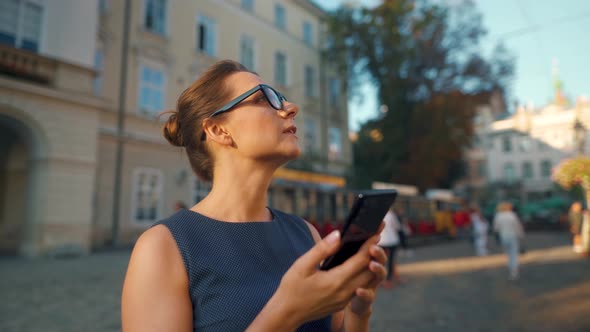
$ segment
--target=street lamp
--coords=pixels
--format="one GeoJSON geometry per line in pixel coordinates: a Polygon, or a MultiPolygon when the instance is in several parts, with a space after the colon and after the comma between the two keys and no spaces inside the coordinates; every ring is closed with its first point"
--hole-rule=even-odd
{"type": "Polygon", "coordinates": [[[575,123],[574,124],[574,136],[575,142],[577,149],[578,154],[582,155],[584,152],[585,139],[586,129],[582,123],[579,119],[576,119],[575,123]]]}

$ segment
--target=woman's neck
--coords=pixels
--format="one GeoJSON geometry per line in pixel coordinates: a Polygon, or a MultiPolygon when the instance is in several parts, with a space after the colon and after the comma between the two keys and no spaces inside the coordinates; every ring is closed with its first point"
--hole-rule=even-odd
{"type": "Polygon", "coordinates": [[[217,220],[241,222],[252,221],[267,221],[273,218],[266,207],[267,203],[267,191],[276,167],[272,167],[265,165],[248,163],[239,166],[235,164],[231,165],[225,163],[227,167],[220,166],[215,168],[213,186],[208,196],[191,209],[195,211],[217,220]]]}

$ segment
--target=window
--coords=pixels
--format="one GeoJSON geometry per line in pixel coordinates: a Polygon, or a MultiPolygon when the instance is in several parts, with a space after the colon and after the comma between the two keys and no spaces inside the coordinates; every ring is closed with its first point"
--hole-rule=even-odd
{"type": "Polygon", "coordinates": [[[522,164],[522,176],[527,179],[529,179],[533,178],[533,168],[531,163],[527,161],[522,164]]]}
{"type": "Polygon", "coordinates": [[[254,0],[241,0],[241,7],[244,9],[248,11],[253,11],[254,9],[254,0]]]}
{"type": "Polygon", "coordinates": [[[141,66],[140,73],[140,82],[139,107],[140,111],[151,114],[155,114],[162,111],[164,109],[165,91],[165,80],[163,72],[146,66],[141,66]]]}
{"type": "Polygon", "coordinates": [[[254,42],[254,38],[250,36],[246,35],[242,35],[240,43],[240,62],[246,67],[250,70],[255,70],[255,65],[254,42]]]}
{"type": "Polygon", "coordinates": [[[4,0],[0,2],[0,43],[10,45],[14,47],[25,49],[34,52],[38,52],[39,48],[41,32],[42,18],[43,7],[35,3],[22,0],[4,0]]]}
{"type": "Polygon", "coordinates": [[[311,66],[305,66],[304,75],[305,86],[304,88],[306,97],[314,97],[316,96],[315,71],[313,67],[311,66]]]}
{"type": "Polygon", "coordinates": [[[283,86],[284,88],[287,84],[287,59],[285,54],[280,52],[276,52],[275,55],[275,70],[274,79],[277,84],[283,86]]]}
{"type": "Polygon", "coordinates": [[[313,44],[313,29],[311,23],[307,21],[304,21],[303,24],[303,40],[307,45],[312,46],[313,44]]]}
{"type": "Polygon", "coordinates": [[[211,183],[209,182],[205,182],[197,178],[197,179],[194,180],[193,185],[192,200],[193,204],[195,204],[199,202],[205,198],[209,193],[211,189],[211,183]]]}
{"type": "Polygon", "coordinates": [[[550,177],[551,175],[551,167],[552,169],[551,161],[549,160],[543,160],[541,163],[541,173],[543,177],[550,177]]]}
{"type": "Polygon", "coordinates": [[[486,139],[487,141],[487,148],[490,150],[494,150],[494,140],[493,138],[488,136],[486,139]]]}
{"type": "Polygon", "coordinates": [[[216,29],[216,24],[215,20],[209,17],[201,15],[198,21],[197,31],[198,41],[198,49],[202,52],[210,56],[215,56],[216,52],[216,40],[217,36],[216,29]]]}
{"type": "Polygon", "coordinates": [[[104,14],[102,13],[106,13],[109,10],[110,6],[110,0],[99,0],[99,13],[104,14]]]}
{"type": "Polygon", "coordinates": [[[162,200],[162,183],[163,181],[162,174],[158,169],[140,168],[134,170],[133,177],[133,206],[132,210],[133,214],[133,219],[138,222],[151,224],[159,219],[162,200]]]}
{"type": "Polygon", "coordinates": [[[102,50],[97,50],[95,54],[94,64],[94,68],[96,71],[96,75],[93,81],[93,91],[94,95],[99,96],[103,95],[102,94],[103,73],[104,67],[104,54],[102,50]]]}
{"type": "Polygon", "coordinates": [[[304,122],[304,148],[306,152],[316,153],[317,135],[316,121],[311,118],[306,118],[304,122]]]}
{"type": "Polygon", "coordinates": [[[519,147],[521,152],[527,152],[531,150],[531,141],[529,137],[525,136],[523,137],[521,137],[519,141],[519,147]]]}
{"type": "Polygon", "coordinates": [[[329,104],[334,107],[338,107],[338,106],[340,102],[340,80],[335,78],[331,78],[329,82],[329,104]]]}
{"type": "Polygon", "coordinates": [[[515,174],[514,165],[511,163],[506,163],[504,166],[504,179],[508,182],[513,182],[515,179],[515,174]]]}
{"type": "Polygon", "coordinates": [[[275,4],[275,22],[276,26],[283,30],[286,29],[286,15],[284,6],[283,6],[279,4],[275,4]]]}
{"type": "Polygon", "coordinates": [[[506,135],[502,137],[502,141],[503,151],[506,152],[511,152],[512,150],[512,146],[511,137],[508,135],[506,135]]]}
{"type": "Polygon", "coordinates": [[[165,32],[166,22],[166,0],[146,0],[145,5],[145,12],[144,25],[146,29],[152,32],[157,34],[164,35],[166,31],[165,32]]]}
{"type": "Polygon", "coordinates": [[[336,160],[342,158],[342,143],[341,128],[329,128],[328,134],[329,150],[328,156],[330,160],[336,160]]]}

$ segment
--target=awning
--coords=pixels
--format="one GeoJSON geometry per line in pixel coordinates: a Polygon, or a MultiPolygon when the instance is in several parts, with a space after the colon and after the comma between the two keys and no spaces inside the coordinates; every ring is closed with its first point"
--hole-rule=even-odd
{"type": "Polygon", "coordinates": [[[300,182],[311,183],[321,185],[325,185],[337,187],[343,187],[347,184],[345,178],[332,175],[310,172],[303,171],[290,169],[286,168],[280,168],[273,174],[273,179],[277,179],[296,182],[300,182]]]}

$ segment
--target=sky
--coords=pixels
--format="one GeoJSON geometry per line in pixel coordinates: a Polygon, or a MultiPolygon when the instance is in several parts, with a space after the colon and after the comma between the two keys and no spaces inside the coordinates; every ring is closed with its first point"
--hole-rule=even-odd
{"type": "MultiPolygon", "coordinates": [[[[590,27],[590,1],[584,0],[474,0],[483,17],[484,27],[488,30],[488,34],[482,41],[484,55],[488,53],[500,39],[516,58],[514,78],[510,87],[511,103],[517,102],[541,108],[552,99],[554,94],[552,73],[553,63],[557,63],[564,92],[573,102],[579,96],[590,98],[590,27]]],[[[349,126],[352,131],[358,130],[360,124],[378,113],[378,105],[374,92],[374,88],[367,84],[360,88],[364,96],[363,101],[353,100],[349,102],[349,126]]],[[[319,5],[329,10],[334,8],[344,1],[338,0],[313,0],[319,5]]],[[[372,6],[381,1],[375,0],[357,0],[362,4],[372,6]]],[[[451,4],[462,0],[440,0],[451,4]]]]}

